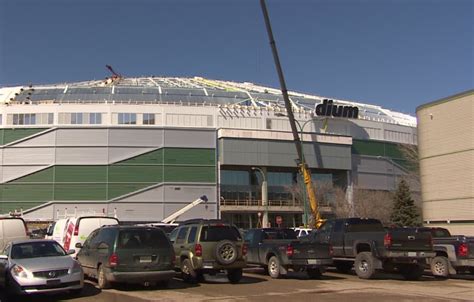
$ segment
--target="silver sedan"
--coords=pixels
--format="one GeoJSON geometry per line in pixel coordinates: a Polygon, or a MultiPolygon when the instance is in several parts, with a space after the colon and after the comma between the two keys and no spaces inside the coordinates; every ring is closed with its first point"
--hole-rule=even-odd
{"type": "Polygon", "coordinates": [[[10,242],[0,254],[0,286],[7,288],[18,294],[28,294],[50,292],[70,291],[75,293],[79,293],[83,287],[84,275],[80,264],[70,256],[75,250],[65,251],[55,240],[23,240],[10,242]]]}

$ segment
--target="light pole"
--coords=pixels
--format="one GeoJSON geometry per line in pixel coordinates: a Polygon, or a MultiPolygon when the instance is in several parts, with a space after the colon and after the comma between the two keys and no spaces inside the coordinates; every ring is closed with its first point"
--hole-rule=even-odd
{"type": "Polygon", "coordinates": [[[266,176],[266,168],[253,167],[250,169],[259,171],[262,175],[262,185],[261,189],[262,199],[262,207],[264,207],[263,215],[262,220],[262,227],[264,228],[268,227],[268,221],[269,223],[268,216],[268,188],[266,176]]]}

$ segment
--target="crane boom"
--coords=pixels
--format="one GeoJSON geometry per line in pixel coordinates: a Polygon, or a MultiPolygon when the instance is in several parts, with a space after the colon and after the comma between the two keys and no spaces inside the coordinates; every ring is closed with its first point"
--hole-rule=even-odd
{"type": "Polygon", "coordinates": [[[314,227],[319,228],[324,221],[319,212],[318,204],[312,180],[310,171],[304,160],[301,141],[298,133],[291,103],[289,98],[283,73],[278,54],[272,31],[265,0],[260,0],[262,10],[273,56],[278,75],[286,110],[293,136],[298,156],[298,167],[303,178],[312,213],[314,217],[314,227]]]}

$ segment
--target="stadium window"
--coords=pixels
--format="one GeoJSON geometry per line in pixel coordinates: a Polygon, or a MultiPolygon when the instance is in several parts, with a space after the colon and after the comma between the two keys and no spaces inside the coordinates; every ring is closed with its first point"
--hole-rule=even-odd
{"type": "Polygon", "coordinates": [[[118,113],[118,124],[136,124],[136,113],[118,113]]]}
{"type": "Polygon", "coordinates": [[[144,113],[143,116],[143,124],[146,125],[154,125],[155,123],[155,114],[149,113],[144,113]]]}
{"type": "Polygon", "coordinates": [[[83,114],[81,113],[71,113],[71,124],[83,124],[83,114]]]}
{"type": "Polygon", "coordinates": [[[89,113],[89,118],[90,124],[102,124],[102,114],[100,113],[89,113]]]}
{"type": "Polygon", "coordinates": [[[54,122],[54,113],[48,113],[48,119],[47,124],[53,124],[54,122]]]}
{"type": "Polygon", "coordinates": [[[36,114],[31,114],[27,113],[29,114],[13,114],[13,125],[32,125],[36,124],[36,114]]]}

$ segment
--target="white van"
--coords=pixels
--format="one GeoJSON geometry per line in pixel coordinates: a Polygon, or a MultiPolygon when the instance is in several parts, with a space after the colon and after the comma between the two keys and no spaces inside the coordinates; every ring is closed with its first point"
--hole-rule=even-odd
{"type": "Polygon", "coordinates": [[[14,240],[19,240],[28,239],[28,236],[26,224],[22,218],[16,217],[0,217],[0,251],[2,251],[6,244],[14,240]]]}
{"type": "Polygon", "coordinates": [[[71,256],[75,257],[80,249],[75,247],[76,244],[79,243],[83,244],[89,235],[93,231],[105,225],[115,225],[119,224],[118,219],[113,217],[97,216],[85,216],[79,217],[68,218],[65,226],[65,230],[63,242],[63,246],[66,251],[71,249],[75,249],[75,253],[71,256]]]}
{"type": "Polygon", "coordinates": [[[61,245],[63,245],[63,243],[66,227],[66,223],[69,219],[60,219],[54,222],[49,226],[48,227],[45,239],[51,239],[56,241],[61,245]]]}

